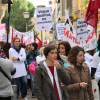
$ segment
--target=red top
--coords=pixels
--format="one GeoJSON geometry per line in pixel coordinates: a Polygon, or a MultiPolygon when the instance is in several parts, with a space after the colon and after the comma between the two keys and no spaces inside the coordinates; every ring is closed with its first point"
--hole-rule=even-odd
{"type": "Polygon", "coordinates": [[[51,72],[53,76],[54,88],[56,92],[57,98],[57,100],[60,100],[57,87],[54,76],[54,66],[48,66],[48,67],[51,72]]]}

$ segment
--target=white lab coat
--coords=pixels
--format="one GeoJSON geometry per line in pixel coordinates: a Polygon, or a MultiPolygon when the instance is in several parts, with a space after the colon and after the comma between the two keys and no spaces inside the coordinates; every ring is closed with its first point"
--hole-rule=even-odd
{"type": "Polygon", "coordinates": [[[16,78],[20,77],[25,76],[27,75],[24,61],[26,60],[26,54],[24,49],[22,48],[21,47],[19,54],[15,49],[11,48],[9,50],[9,59],[12,60],[13,57],[17,57],[21,60],[19,61],[12,61],[13,62],[15,69],[16,67],[16,72],[12,77],[12,78],[16,78]]]}
{"type": "Polygon", "coordinates": [[[91,66],[93,59],[93,55],[92,57],[89,53],[85,53],[84,57],[85,55],[85,61],[84,64],[85,62],[88,66],[91,74],[91,66]]]}

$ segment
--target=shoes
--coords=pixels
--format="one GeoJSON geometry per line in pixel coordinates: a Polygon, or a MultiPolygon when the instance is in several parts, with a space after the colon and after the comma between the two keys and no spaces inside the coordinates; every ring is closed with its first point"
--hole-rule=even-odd
{"type": "Polygon", "coordinates": [[[21,94],[21,92],[19,92],[19,94],[18,98],[21,99],[22,99],[21,94]]]}
{"type": "Polygon", "coordinates": [[[24,100],[28,100],[25,96],[24,100]]]}
{"type": "Polygon", "coordinates": [[[35,98],[34,94],[32,92],[32,98],[35,98]]]}

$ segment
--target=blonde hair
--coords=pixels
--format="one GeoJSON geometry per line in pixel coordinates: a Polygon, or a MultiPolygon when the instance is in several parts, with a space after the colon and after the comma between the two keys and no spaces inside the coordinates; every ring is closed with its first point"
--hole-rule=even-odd
{"type": "Polygon", "coordinates": [[[44,47],[41,47],[40,49],[40,53],[41,55],[43,50],[44,52],[44,47]]]}

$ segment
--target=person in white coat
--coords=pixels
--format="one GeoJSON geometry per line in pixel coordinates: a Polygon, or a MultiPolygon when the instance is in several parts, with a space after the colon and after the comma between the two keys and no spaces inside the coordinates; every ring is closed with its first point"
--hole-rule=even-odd
{"type": "Polygon", "coordinates": [[[26,76],[27,74],[24,61],[26,60],[26,54],[24,49],[19,46],[20,40],[19,38],[15,37],[13,40],[13,44],[9,50],[9,59],[12,60],[13,63],[16,68],[16,72],[12,77],[12,85],[17,85],[17,99],[19,94],[19,89],[20,83],[21,81],[22,91],[21,89],[22,97],[23,98],[26,100],[29,100],[26,98],[27,92],[27,77],[26,76]]]}
{"type": "Polygon", "coordinates": [[[97,69],[95,75],[95,79],[98,83],[99,89],[99,100],[100,100],[100,62],[97,67],[97,69]]]}
{"type": "Polygon", "coordinates": [[[91,66],[93,59],[93,57],[95,49],[94,47],[93,49],[86,51],[84,55],[85,59],[85,60],[84,64],[85,62],[88,66],[91,74],[91,66]]]}

